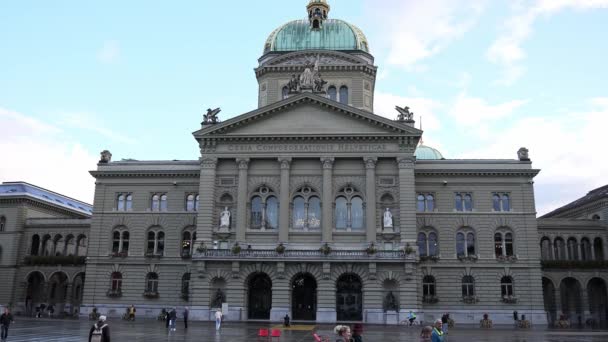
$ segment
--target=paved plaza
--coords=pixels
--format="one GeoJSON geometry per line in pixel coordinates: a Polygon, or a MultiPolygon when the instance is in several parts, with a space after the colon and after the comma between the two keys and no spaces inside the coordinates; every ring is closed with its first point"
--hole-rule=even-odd
{"type": "MultiPolygon", "coordinates": [[[[183,322],[178,322],[178,331],[169,333],[165,328],[164,322],[150,320],[131,322],[110,319],[112,341],[173,341],[177,342],[196,341],[231,342],[248,341],[256,341],[259,327],[278,328],[283,327],[259,323],[226,323],[217,334],[213,322],[192,322],[188,330],[183,329],[183,322]]],[[[471,342],[475,341],[502,342],[566,342],[583,341],[596,342],[608,340],[608,331],[574,330],[548,330],[537,327],[531,330],[516,330],[506,327],[495,328],[491,330],[482,330],[470,327],[463,327],[450,330],[449,342],[471,342]]],[[[8,342],[41,341],[54,341],[77,342],[87,341],[88,332],[92,323],[85,320],[73,320],[29,319],[17,317],[17,322],[10,328],[8,342]]],[[[372,325],[365,325],[364,341],[384,342],[405,341],[417,341],[419,328],[372,325]]],[[[331,342],[335,341],[335,335],[330,331],[334,326],[324,325],[298,325],[290,330],[282,330],[281,342],[306,342],[313,341],[312,332],[315,328],[321,335],[329,336],[331,342]]]]}

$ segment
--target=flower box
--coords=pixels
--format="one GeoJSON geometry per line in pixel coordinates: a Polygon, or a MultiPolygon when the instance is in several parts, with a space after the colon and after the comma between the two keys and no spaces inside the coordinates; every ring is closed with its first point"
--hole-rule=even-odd
{"type": "Polygon", "coordinates": [[[128,252],[113,252],[111,255],[111,257],[116,258],[126,258],[128,256],[128,252]]]}
{"type": "Polygon", "coordinates": [[[117,298],[122,297],[122,291],[119,289],[110,289],[106,292],[106,296],[112,298],[117,298]]]}
{"type": "Polygon", "coordinates": [[[508,304],[516,304],[517,302],[517,297],[513,296],[503,296],[501,299],[502,302],[508,304]]]}
{"type": "Polygon", "coordinates": [[[462,298],[462,302],[466,304],[474,304],[478,302],[478,300],[476,296],[463,296],[462,298]]]}
{"type": "Polygon", "coordinates": [[[143,294],[143,295],[145,298],[154,299],[159,298],[159,293],[156,291],[145,291],[143,294]]]}
{"type": "Polygon", "coordinates": [[[440,260],[440,257],[435,255],[431,256],[422,256],[420,257],[420,261],[424,261],[422,262],[429,261],[436,262],[440,260]]]}
{"type": "Polygon", "coordinates": [[[466,256],[458,256],[458,260],[462,261],[463,262],[474,262],[478,260],[478,256],[476,255],[468,255],[466,256]]]}
{"type": "Polygon", "coordinates": [[[438,297],[434,296],[423,296],[423,303],[430,304],[435,304],[439,302],[439,301],[438,297]]]}

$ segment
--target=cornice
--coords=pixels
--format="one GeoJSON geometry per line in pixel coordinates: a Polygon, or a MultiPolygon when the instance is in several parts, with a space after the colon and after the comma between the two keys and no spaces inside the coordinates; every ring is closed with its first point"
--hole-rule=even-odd
{"type": "Polygon", "coordinates": [[[9,198],[0,197],[0,204],[25,204],[30,205],[34,207],[43,209],[55,212],[73,217],[84,218],[89,218],[92,216],[79,212],[71,211],[63,208],[63,207],[54,206],[50,204],[46,203],[42,201],[38,201],[30,198],[18,197],[7,197],[9,198]]]}
{"type": "MultiPolygon", "coordinates": [[[[319,68],[320,72],[324,73],[336,71],[342,72],[349,71],[356,71],[363,72],[372,76],[375,76],[377,73],[377,67],[370,65],[353,64],[351,65],[336,65],[320,66],[319,68]]],[[[258,78],[266,74],[273,73],[296,73],[301,72],[304,66],[300,65],[266,65],[255,69],[255,73],[258,78]]]]}
{"type": "Polygon", "coordinates": [[[113,171],[106,170],[102,171],[90,171],[90,174],[97,179],[102,178],[117,178],[121,177],[125,178],[132,177],[149,177],[172,178],[185,178],[200,177],[200,171],[148,171],[144,170],[124,171],[113,171]]]}
{"type": "Polygon", "coordinates": [[[441,170],[415,170],[415,175],[418,176],[523,176],[534,177],[541,171],[537,169],[521,170],[512,170],[506,169],[502,170],[492,169],[481,169],[477,170],[473,169],[453,170],[448,170],[445,169],[441,170]]]}

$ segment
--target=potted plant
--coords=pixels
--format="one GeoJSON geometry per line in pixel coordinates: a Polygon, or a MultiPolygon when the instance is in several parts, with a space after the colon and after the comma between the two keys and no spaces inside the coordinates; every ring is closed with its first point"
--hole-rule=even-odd
{"type": "Polygon", "coordinates": [[[415,252],[414,250],[409,243],[407,243],[404,249],[404,253],[408,256],[414,253],[415,252]]]}
{"type": "Polygon", "coordinates": [[[365,250],[368,255],[372,255],[376,254],[377,250],[375,246],[374,242],[371,242],[367,247],[365,250]]]}
{"type": "Polygon", "coordinates": [[[143,294],[144,297],[147,298],[151,299],[155,299],[159,297],[159,293],[156,291],[145,291],[143,294]]]}
{"type": "Polygon", "coordinates": [[[233,254],[238,255],[241,251],[242,249],[238,242],[236,242],[232,247],[231,251],[232,251],[233,254]]]}
{"type": "Polygon", "coordinates": [[[517,297],[516,297],[512,295],[506,295],[502,297],[502,302],[508,304],[513,304],[517,303],[517,297]]]}
{"type": "Polygon", "coordinates": [[[330,254],[332,249],[331,248],[328,244],[329,243],[326,243],[322,245],[319,250],[323,255],[328,255],[330,254]]]}
{"type": "Polygon", "coordinates": [[[203,254],[207,252],[207,247],[205,243],[206,242],[201,242],[197,248],[197,252],[203,254]]]}
{"type": "Polygon", "coordinates": [[[420,257],[420,261],[431,261],[436,262],[440,260],[440,257],[436,255],[425,255],[427,256],[422,256],[420,257]]]}
{"type": "Polygon", "coordinates": [[[285,247],[283,243],[279,243],[276,247],[275,249],[276,253],[282,255],[285,251],[286,248],[285,247]]]}

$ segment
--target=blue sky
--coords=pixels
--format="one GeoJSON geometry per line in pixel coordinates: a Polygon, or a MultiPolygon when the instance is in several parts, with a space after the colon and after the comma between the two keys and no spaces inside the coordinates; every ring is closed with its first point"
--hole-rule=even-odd
{"type": "MultiPolygon", "coordinates": [[[[110,149],[116,159],[197,159],[199,150],[190,133],[199,128],[205,108],[221,107],[223,120],[257,107],[257,85],[253,71],[268,33],[287,20],[304,18],[307,0],[225,1],[48,1],[0,1],[0,152],[4,158],[0,167],[0,181],[23,180],[91,202],[94,184],[87,171],[95,168],[99,150],[110,149]]],[[[515,158],[518,147],[528,146],[534,166],[543,170],[535,181],[538,210],[542,213],[585,194],[588,190],[607,183],[608,162],[600,148],[606,145],[604,136],[608,121],[608,78],[606,33],[608,29],[608,0],[531,0],[527,1],[453,0],[332,0],[330,17],[344,19],[357,25],[366,33],[379,70],[376,90],[375,113],[394,118],[394,105],[409,105],[423,120],[424,142],[440,149],[447,158],[515,158]]]]}

